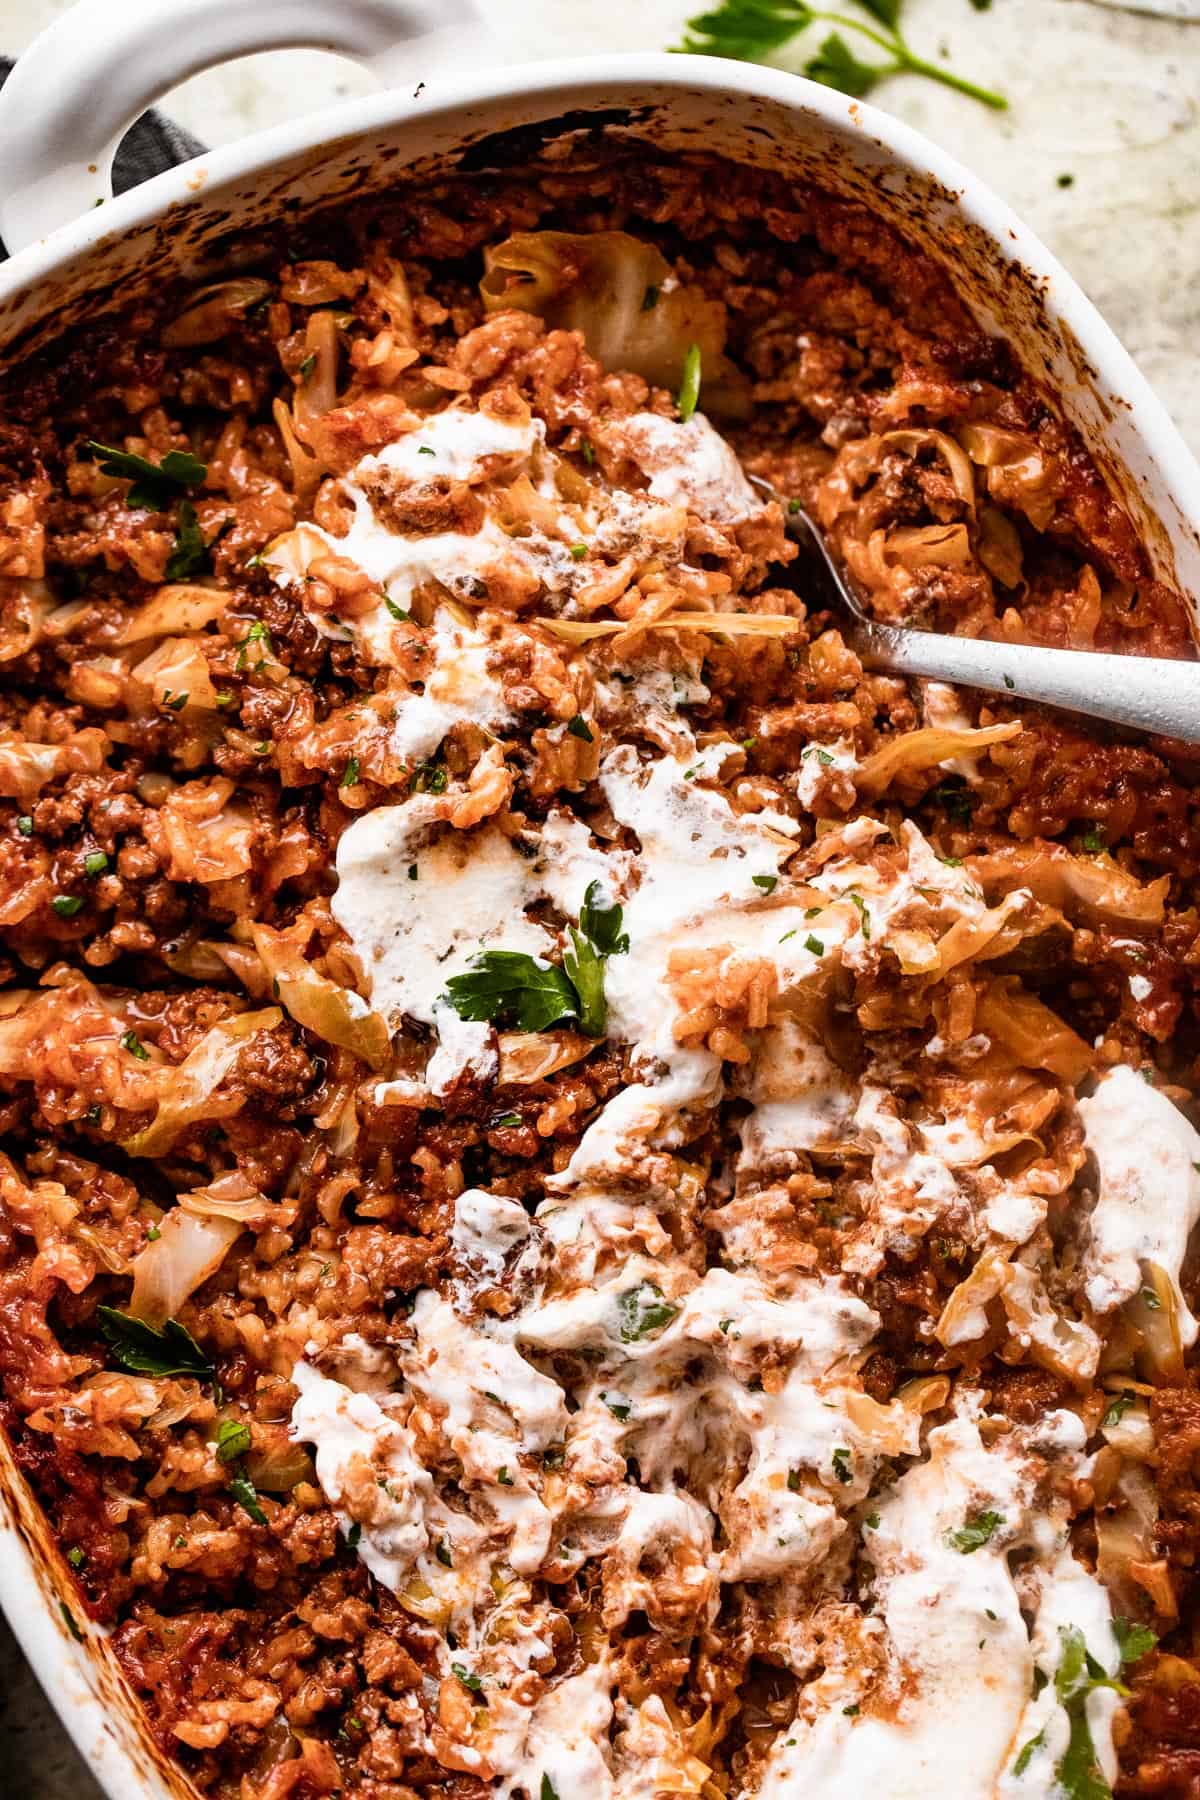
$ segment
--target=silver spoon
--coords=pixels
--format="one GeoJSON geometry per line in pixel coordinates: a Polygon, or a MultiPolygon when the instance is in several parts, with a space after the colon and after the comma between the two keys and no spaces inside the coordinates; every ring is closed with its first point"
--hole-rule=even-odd
{"type": "Polygon", "coordinates": [[[867,668],[908,677],[923,677],[1014,696],[1188,742],[1200,743],[1200,665],[1193,661],[1060,649],[954,636],[870,620],[833,559],[818,525],[797,501],[783,497],[762,478],[750,476],[753,486],[782,507],[789,534],[817,551],[836,593],[858,624],[848,641],[867,668]]]}

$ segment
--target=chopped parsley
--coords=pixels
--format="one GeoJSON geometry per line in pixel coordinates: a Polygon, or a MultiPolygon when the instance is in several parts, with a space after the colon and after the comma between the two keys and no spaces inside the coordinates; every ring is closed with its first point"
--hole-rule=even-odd
{"type": "Polygon", "coordinates": [[[1092,825],[1083,835],[1081,839],[1081,849],[1090,854],[1096,854],[1101,852],[1106,848],[1107,834],[1106,828],[1101,824],[1097,823],[1092,825]]]}
{"type": "Polygon", "coordinates": [[[52,909],[56,915],[62,918],[69,918],[75,916],[81,909],[84,903],[82,898],[77,896],[56,896],[51,903],[52,909]]]}
{"type": "Polygon", "coordinates": [[[1004,1522],[1003,1516],[991,1510],[986,1510],[967,1518],[961,1528],[946,1533],[945,1540],[948,1546],[962,1554],[970,1554],[987,1544],[1004,1522]]]}
{"type": "Polygon", "coordinates": [[[415,862],[408,867],[407,874],[408,880],[414,882],[419,879],[418,866],[415,862]]]}
{"type": "Polygon", "coordinates": [[[678,411],[682,422],[687,423],[696,412],[700,396],[702,373],[702,353],[698,343],[691,343],[688,348],[684,361],[682,378],[677,400],[678,411]]]}
{"type": "Polygon", "coordinates": [[[132,1372],[156,1377],[193,1376],[201,1380],[213,1380],[215,1372],[205,1353],[188,1331],[176,1319],[168,1318],[160,1329],[111,1307],[100,1306],[97,1311],[100,1329],[117,1362],[132,1372]]]}
{"type": "Polygon", "coordinates": [[[309,352],[299,364],[298,371],[299,379],[303,382],[307,380],[315,367],[316,361],[316,352],[309,352]]]}
{"type": "Polygon", "coordinates": [[[1128,1391],[1113,1396],[1101,1420],[1101,1428],[1116,1426],[1133,1403],[1135,1396],[1128,1391]]]}
{"type": "Polygon", "coordinates": [[[438,1540],[435,1549],[436,1560],[443,1566],[449,1568],[453,1567],[452,1554],[446,1539],[443,1537],[438,1540]]]}
{"type": "Polygon", "coordinates": [[[17,828],[19,833],[23,836],[27,837],[32,836],[34,827],[33,819],[31,815],[20,815],[17,820],[17,828]]]}
{"type": "Polygon", "coordinates": [[[602,1392],[601,1397],[605,1405],[615,1418],[622,1422],[628,1421],[633,1406],[630,1401],[612,1397],[602,1392]]]}
{"type": "Polygon", "coordinates": [[[225,1418],[220,1423],[215,1444],[217,1459],[224,1464],[229,1464],[239,1460],[251,1447],[251,1433],[249,1427],[243,1422],[225,1418]]]}
{"type": "Polygon", "coordinates": [[[637,1341],[669,1326],[678,1313],[679,1308],[666,1299],[659,1288],[652,1282],[644,1281],[635,1288],[628,1290],[620,1296],[617,1305],[620,1341],[624,1343],[637,1341]]]}
{"type": "Polygon", "coordinates": [[[268,627],[260,620],[253,620],[249,626],[246,638],[242,640],[238,648],[239,652],[235,664],[235,670],[241,673],[248,665],[250,644],[260,645],[260,654],[256,667],[261,667],[263,662],[272,654],[272,646],[268,627]]]}
{"type": "Polygon", "coordinates": [[[713,9],[687,20],[687,34],[679,48],[688,53],[722,56],[745,61],[764,61],[812,24],[823,21],[855,33],[883,54],[884,61],[861,61],[838,29],[827,35],[801,69],[807,77],[857,99],[866,96],[886,77],[899,73],[919,75],[956,90],[995,110],[1005,110],[1008,101],[1002,96],[913,53],[899,27],[901,0],[860,0],[871,21],[870,25],[856,16],[812,6],[805,0],[721,0],[713,9]]]}
{"type": "Polygon", "coordinates": [[[566,729],[569,734],[585,742],[590,743],[594,742],[594,735],[588,724],[581,714],[576,714],[568,723],[566,729]]]}
{"type": "Polygon", "coordinates": [[[519,1128],[523,1122],[521,1115],[517,1113],[507,1113],[496,1119],[492,1129],[506,1129],[519,1128]]]}
{"type": "Polygon", "coordinates": [[[931,790],[929,798],[943,807],[950,819],[963,825],[971,822],[975,804],[975,797],[963,782],[946,781],[931,790]]]}
{"type": "Polygon", "coordinates": [[[188,580],[206,571],[208,564],[208,548],[198,522],[195,506],[186,498],[179,503],[177,529],[174,545],[165,565],[165,574],[168,582],[180,582],[188,580]]]}
{"type": "Polygon", "coordinates": [[[871,940],[871,926],[870,915],[866,903],[861,895],[855,891],[850,891],[848,897],[859,913],[861,934],[865,942],[871,940]]]}
{"type": "Polygon", "coordinates": [[[507,1465],[503,1465],[498,1469],[496,1478],[499,1485],[510,1487],[514,1485],[513,1480],[507,1465]]]}
{"type": "Polygon", "coordinates": [[[353,755],[347,761],[339,786],[344,789],[355,785],[359,783],[360,764],[357,756],[353,755]]]}
{"type": "Polygon", "coordinates": [[[849,1484],[853,1478],[851,1465],[852,1461],[851,1451],[845,1447],[839,1447],[833,1451],[831,1460],[834,1473],[838,1481],[844,1484],[849,1484]]]}
{"type": "Polygon", "coordinates": [[[777,885],[779,878],[775,875],[756,875],[752,877],[753,884],[767,894],[772,893],[777,885]]]}
{"type": "Polygon", "coordinates": [[[1041,1746],[1044,1740],[1044,1729],[1027,1741],[1019,1753],[1013,1765],[1013,1774],[1019,1777],[1025,1773],[1035,1753],[1041,1746]]]}
{"type": "Polygon", "coordinates": [[[259,1502],[257,1492],[252,1481],[240,1465],[235,1465],[230,1477],[229,1487],[234,1498],[255,1524],[265,1526],[269,1523],[268,1519],[259,1502]]]}
{"type": "Polygon", "coordinates": [[[78,1643],[84,1643],[84,1638],[73,1614],[64,1602],[59,1601],[60,1611],[64,1622],[71,1637],[78,1643]]]}
{"type": "Polygon", "coordinates": [[[824,953],[824,946],[822,941],[811,933],[804,939],[804,946],[813,956],[822,957],[824,953]]]}
{"type": "Polygon", "coordinates": [[[424,792],[436,794],[445,792],[448,782],[448,773],[444,766],[432,761],[428,761],[417,765],[411,774],[409,780],[410,792],[424,792]]]}
{"type": "Polygon", "coordinates": [[[418,446],[418,454],[430,456],[436,456],[436,451],[432,446],[424,445],[418,446]]]}
{"type": "Polygon", "coordinates": [[[65,1558],[73,1569],[78,1570],[84,1566],[86,1559],[84,1551],[78,1545],[70,1547],[65,1558]]]}
{"type": "Polygon", "coordinates": [[[348,1529],[346,1540],[349,1547],[353,1549],[357,1548],[361,1540],[362,1530],[361,1522],[355,1520],[348,1529]]]}
{"type": "Polygon", "coordinates": [[[97,850],[86,854],[84,861],[84,871],[87,876],[94,877],[102,873],[108,868],[109,860],[105,852],[97,850]]]}
{"type": "Polygon", "coordinates": [[[143,1044],[135,1031],[130,1027],[120,1038],[120,1046],[137,1059],[143,1061],[149,1061],[149,1052],[143,1044]]]}
{"type": "Polygon", "coordinates": [[[1144,1625],[1117,1616],[1112,1619],[1112,1629],[1118,1644],[1122,1666],[1127,1666],[1137,1662],[1154,1649],[1157,1643],[1156,1634],[1144,1625]]]}
{"type": "Polygon", "coordinates": [[[190,452],[169,450],[157,464],[139,455],[87,440],[87,446],[97,458],[101,472],[118,478],[130,480],[132,484],[126,496],[126,505],[132,508],[141,507],[158,511],[168,504],[178,489],[194,486],[203,481],[207,473],[207,466],[190,452]]]}
{"type": "Polygon", "coordinates": [[[384,604],[388,612],[396,621],[411,622],[411,613],[401,607],[389,597],[385,596],[384,604]]]}

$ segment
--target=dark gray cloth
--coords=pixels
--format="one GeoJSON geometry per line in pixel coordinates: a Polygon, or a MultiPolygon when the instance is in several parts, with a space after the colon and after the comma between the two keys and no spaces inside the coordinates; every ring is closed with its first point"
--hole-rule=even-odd
{"type": "MultiPolygon", "coordinates": [[[[117,194],[135,186],[161,171],[200,153],[205,147],[200,141],[157,112],[148,112],[132,127],[119,148],[114,164],[114,187],[117,194]]],[[[0,57],[0,86],[2,86],[12,66],[11,59],[0,57]]],[[[0,258],[7,254],[0,242],[0,258]]]]}

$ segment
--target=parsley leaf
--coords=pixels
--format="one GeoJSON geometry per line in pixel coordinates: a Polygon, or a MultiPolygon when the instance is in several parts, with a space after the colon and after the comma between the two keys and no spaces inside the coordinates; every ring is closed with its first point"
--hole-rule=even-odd
{"type": "Polygon", "coordinates": [[[1036,1751],[1044,1741],[1044,1729],[1027,1741],[1020,1751],[1016,1760],[1013,1765],[1013,1774],[1018,1777],[1023,1775],[1028,1767],[1036,1751]]]}
{"type": "Polygon", "coordinates": [[[1157,1636],[1149,1628],[1118,1616],[1113,1618],[1112,1628],[1119,1647],[1122,1666],[1127,1666],[1139,1661],[1157,1645],[1157,1636]]]}
{"type": "Polygon", "coordinates": [[[665,1299],[660,1289],[653,1282],[643,1281],[639,1286],[622,1294],[618,1301],[619,1336],[623,1343],[633,1342],[667,1327],[677,1315],[679,1308],[665,1299]]]}
{"type": "Polygon", "coordinates": [[[586,889],[579,921],[580,928],[592,942],[603,957],[626,953],[629,948],[629,935],[622,932],[623,909],[605,895],[598,880],[593,880],[586,889]]]}
{"type": "Polygon", "coordinates": [[[1129,1391],[1115,1395],[1111,1400],[1101,1420],[1101,1428],[1107,1428],[1117,1425],[1134,1401],[1135,1396],[1129,1391]]]}
{"type": "Polygon", "coordinates": [[[447,982],[447,1000],[460,1017],[527,1031],[544,1030],[563,1020],[576,1020],[582,1032],[599,1038],[604,1033],[607,1015],[604,985],[604,963],[610,955],[626,952],[630,940],[621,930],[623,910],[605,897],[598,881],[591,882],[586,891],[578,928],[569,928],[569,943],[560,968],[525,953],[500,950],[483,951],[465,972],[447,982]]]}
{"type": "Polygon", "coordinates": [[[861,98],[869,94],[883,76],[892,71],[887,66],[867,64],[858,59],[839,33],[832,33],[824,39],[815,55],[805,64],[804,73],[811,79],[852,97],[861,98]]]}
{"type": "Polygon", "coordinates": [[[539,1800],[559,1800],[559,1795],[548,1773],[542,1773],[539,1795],[539,1800]]]}
{"type": "Polygon", "coordinates": [[[831,1459],[833,1470],[838,1481],[844,1484],[849,1484],[853,1479],[851,1464],[851,1451],[845,1447],[839,1447],[833,1451],[831,1459]]]}
{"type": "Polygon", "coordinates": [[[526,953],[500,950],[483,951],[466,972],[450,978],[446,986],[449,1003],[461,1018],[472,1021],[485,1021],[524,1031],[540,1031],[564,1020],[580,1018],[580,997],[564,969],[544,962],[526,953]]]}
{"type": "Polygon", "coordinates": [[[713,10],[687,20],[687,30],[698,35],[685,37],[680,49],[686,53],[719,55],[738,60],[756,61],[782,46],[813,21],[814,14],[804,0],[725,0],[713,10]]]}
{"type": "Polygon", "coordinates": [[[943,807],[950,819],[961,824],[970,824],[974,810],[976,796],[960,781],[946,781],[931,790],[927,798],[943,807]]]}
{"type": "Polygon", "coordinates": [[[158,464],[137,454],[104,445],[94,440],[87,440],[87,446],[97,458],[101,472],[133,483],[126,496],[126,506],[162,510],[178,488],[193,486],[203,481],[208,467],[190,452],[168,451],[158,464]]]}
{"type": "Polygon", "coordinates": [[[112,1307],[100,1306],[97,1313],[101,1331],[118,1362],[130,1371],[151,1376],[193,1376],[202,1380],[213,1380],[215,1371],[205,1353],[186,1329],[176,1319],[168,1318],[160,1330],[112,1307]]]}
{"type": "Polygon", "coordinates": [[[177,533],[174,546],[165,565],[166,579],[170,582],[185,581],[205,571],[208,564],[208,547],[198,523],[195,507],[189,499],[183,499],[179,504],[177,533]]]}
{"type": "Polygon", "coordinates": [[[571,947],[563,953],[563,969],[577,997],[577,1016],[580,1028],[587,1036],[598,1037],[603,1036],[607,1019],[604,971],[605,959],[588,936],[572,927],[569,932],[571,947]]]}
{"type": "Polygon", "coordinates": [[[681,421],[687,423],[695,413],[699,403],[702,373],[702,354],[699,344],[691,343],[686,353],[677,404],[681,421]]]}
{"type": "Polygon", "coordinates": [[[219,1461],[224,1464],[235,1462],[251,1448],[251,1433],[249,1427],[243,1422],[227,1418],[220,1423],[215,1444],[216,1454],[219,1461]]]}
{"type": "Polygon", "coordinates": [[[590,743],[594,741],[594,735],[587,722],[581,714],[577,714],[567,723],[567,730],[569,734],[585,742],[590,743]]]}
{"type": "Polygon", "coordinates": [[[853,97],[862,97],[886,76],[903,72],[920,75],[965,94],[991,108],[1001,110],[1008,106],[1005,98],[913,53],[898,23],[903,0],[857,0],[873,22],[868,24],[860,17],[807,4],[807,0],[722,0],[721,4],[688,20],[681,51],[757,62],[770,57],[818,20],[856,33],[885,54],[886,60],[872,64],[861,61],[838,30],[828,35],[802,68],[807,76],[853,97]]]}
{"type": "Polygon", "coordinates": [[[961,1528],[946,1533],[945,1541],[949,1547],[964,1555],[972,1553],[989,1542],[998,1528],[1004,1524],[1003,1516],[996,1512],[988,1510],[974,1515],[965,1520],[961,1528]]]}
{"type": "Polygon", "coordinates": [[[239,1464],[231,1474],[229,1486],[231,1492],[238,1503],[256,1525],[266,1526],[269,1522],[259,1502],[257,1492],[253,1483],[239,1464]]]}

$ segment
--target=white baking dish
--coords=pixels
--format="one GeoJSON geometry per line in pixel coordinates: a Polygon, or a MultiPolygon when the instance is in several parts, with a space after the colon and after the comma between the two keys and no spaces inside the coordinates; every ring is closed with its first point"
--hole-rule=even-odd
{"type": "MultiPolygon", "coordinates": [[[[0,272],[0,363],[17,359],[76,323],[178,273],[204,272],[231,256],[233,238],[271,218],[384,189],[400,176],[453,165],[467,151],[468,167],[483,168],[506,154],[498,134],[529,130],[552,137],[599,121],[659,147],[698,150],[759,165],[863,201],[945,265],[982,324],[1010,340],[1020,360],[1084,437],[1115,495],[1134,515],[1159,578],[1200,592],[1200,471],[1156,397],[1077,285],[997,197],[920,135],[880,111],[792,77],[743,64],[659,55],[615,56],[423,82],[420,44],[397,56],[396,46],[414,31],[447,24],[459,10],[447,0],[270,0],[147,0],[115,9],[108,0],[84,0],[28,51],[0,99],[0,233],[17,253],[0,272]],[[249,50],[315,43],[376,63],[384,54],[403,87],[338,107],[204,156],[114,201],[107,182],[112,150],[129,121],[186,75],[249,50]]],[[[73,1585],[6,1451],[0,1444],[0,1602],[72,1736],[114,1800],[159,1800],[188,1793],[187,1783],[147,1740],[137,1707],[99,1633],[76,1643],[61,1610],[73,1585]]]]}

